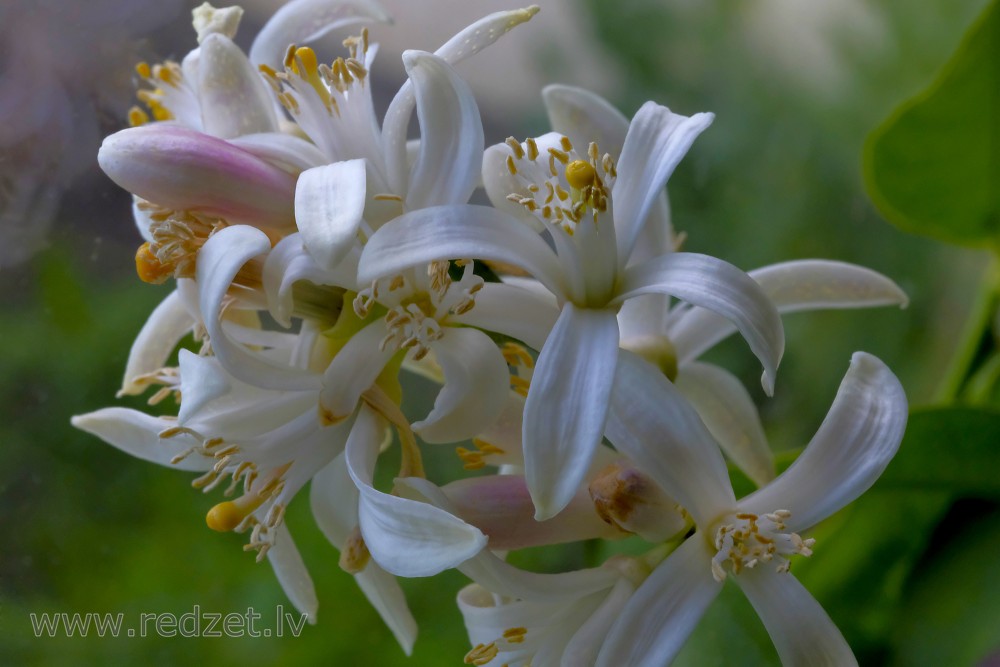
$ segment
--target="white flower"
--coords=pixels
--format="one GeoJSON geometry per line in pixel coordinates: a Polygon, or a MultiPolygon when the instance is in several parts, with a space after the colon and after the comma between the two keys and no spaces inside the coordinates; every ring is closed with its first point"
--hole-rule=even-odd
{"type": "Polygon", "coordinates": [[[623,351],[608,422],[608,434],[613,443],[686,508],[697,526],[697,532],[661,563],[637,591],[610,632],[596,664],[667,664],[678,652],[702,614],[721,589],[722,580],[731,574],[762,619],[785,665],[857,664],[848,645],[817,602],[788,571],[790,555],[810,555],[813,542],[798,535],[854,500],[874,483],[898,449],[907,419],[906,397],[897,379],[882,362],[867,353],[856,353],[829,413],[809,445],[790,468],[771,483],[737,502],[720,451],[697,414],[678,397],[675,387],[647,363],[623,351]]]}
{"type": "Polygon", "coordinates": [[[540,354],[525,409],[524,440],[527,478],[540,520],[556,515],[576,490],[602,436],[619,344],[618,308],[627,300],[648,293],[666,293],[716,311],[733,320],[765,367],[764,387],[770,391],[784,342],[779,316],[758,285],[732,265],[704,255],[673,253],[630,266],[629,261],[643,225],[669,176],[698,133],[711,122],[711,114],[683,117],[653,103],[646,103],[631,122],[618,163],[592,145],[580,155],[569,138],[552,134],[525,143],[507,142],[506,176],[496,188],[489,185],[495,174],[487,169],[483,176],[488,190],[507,189],[511,176],[520,186],[511,196],[551,233],[555,251],[532,228],[496,209],[474,206],[439,207],[409,212],[381,227],[366,245],[359,266],[359,280],[365,281],[393,274],[405,268],[436,260],[472,257],[522,266],[556,296],[562,311],[540,354]]]}

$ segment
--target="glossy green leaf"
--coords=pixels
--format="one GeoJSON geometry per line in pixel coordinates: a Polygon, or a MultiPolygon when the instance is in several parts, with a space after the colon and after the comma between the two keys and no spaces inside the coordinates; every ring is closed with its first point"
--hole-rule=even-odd
{"type": "Polygon", "coordinates": [[[1000,56],[1000,2],[994,1],[968,32],[957,51],[930,88],[899,107],[868,139],[864,153],[864,171],[868,192],[883,215],[904,230],[950,242],[968,245],[984,245],[1000,241],[1000,56]]]}

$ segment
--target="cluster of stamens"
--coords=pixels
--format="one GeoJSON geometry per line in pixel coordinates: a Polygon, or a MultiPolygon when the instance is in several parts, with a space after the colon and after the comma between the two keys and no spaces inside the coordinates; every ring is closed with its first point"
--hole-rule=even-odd
{"type": "Polygon", "coordinates": [[[307,92],[295,82],[306,83],[318,97],[329,115],[340,114],[339,105],[332,91],[344,94],[356,83],[362,87],[369,72],[363,62],[369,48],[369,34],[367,29],[363,29],[360,35],[347,38],[342,42],[350,54],[347,58],[339,57],[329,65],[319,62],[312,48],[290,45],[284,60],[285,71],[279,72],[266,65],[259,66],[283,107],[293,115],[300,114],[300,103],[295,94],[307,92]]]}
{"type": "Polygon", "coordinates": [[[509,341],[502,344],[501,351],[506,363],[515,370],[510,376],[510,385],[512,390],[519,395],[526,398],[530,387],[530,382],[535,363],[534,359],[524,346],[509,341]]]}
{"type": "Polygon", "coordinates": [[[497,656],[501,649],[512,644],[520,644],[524,642],[528,631],[525,627],[521,627],[506,629],[501,638],[488,644],[479,644],[467,653],[464,659],[464,663],[479,666],[488,664],[497,656]]]}
{"type": "Polygon", "coordinates": [[[465,314],[475,306],[475,294],[484,286],[484,280],[473,274],[471,263],[463,263],[465,270],[461,279],[456,284],[449,275],[449,262],[437,261],[427,265],[426,289],[413,285],[404,275],[397,275],[391,278],[374,281],[371,287],[359,292],[353,303],[355,314],[362,319],[366,318],[377,301],[389,308],[384,320],[388,332],[379,344],[382,351],[389,348],[414,350],[414,360],[420,360],[430,352],[430,344],[444,336],[442,326],[449,316],[465,314]]]}
{"type": "Polygon", "coordinates": [[[151,222],[149,231],[154,240],[141,245],[136,254],[136,265],[139,276],[145,282],[159,284],[170,278],[194,278],[198,253],[209,237],[227,224],[219,218],[208,218],[189,211],[178,211],[165,209],[149,202],[139,202],[139,208],[150,213],[151,222]]]}
{"type": "Polygon", "coordinates": [[[727,575],[724,563],[729,562],[733,574],[739,574],[742,569],[755,567],[758,563],[776,561],[776,572],[787,572],[791,566],[789,555],[811,556],[815,539],[803,539],[798,534],[787,532],[785,522],[792,514],[786,510],[778,510],[772,513],[760,516],[748,513],[735,514],[735,522],[724,524],[717,529],[714,544],[717,552],[712,561],[713,576],[718,581],[724,581],[727,575]]]}
{"type": "Polygon", "coordinates": [[[522,206],[544,222],[557,225],[570,235],[589,209],[596,224],[599,213],[607,210],[611,187],[617,176],[615,164],[609,154],[600,155],[597,143],[590,143],[585,157],[578,154],[569,138],[564,136],[560,140],[560,148],[549,147],[544,157],[535,140],[529,137],[523,146],[512,136],[505,141],[511,152],[506,158],[506,167],[510,174],[524,183],[526,191],[510,193],[507,199],[522,206]]]}
{"type": "Polygon", "coordinates": [[[173,115],[164,103],[165,92],[163,85],[177,90],[185,83],[181,67],[178,63],[170,61],[151,66],[144,61],[137,64],[135,70],[138,75],[150,88],[137,91],[137,98],[148,108],[148,112],[138,106],[133,106],[128,113],[128,119],[131,126],[142,126],[152,120],[161,121],[174,119],[173,115]]]}

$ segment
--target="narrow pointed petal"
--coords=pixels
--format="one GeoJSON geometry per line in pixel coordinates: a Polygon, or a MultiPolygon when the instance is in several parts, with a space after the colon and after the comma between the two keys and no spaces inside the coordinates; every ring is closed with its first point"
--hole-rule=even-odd
{"type": "Polygon", "coordinates": [[[486,283],[476,295],[475,306],[469,311],[455,318],[463,324],[502,334],[514,338],[537,350],[541,349],[560,313],[555,301],[547,291],[544,297],[536,292],[501,283],[486,283]]]}
{"type": "Polygon", "coordinates": [[[308,169],[326,164],[328,161],[319,149],[313,143],[292,135],[275,132],[268,132],[256,134],[248,134],[231,139],[231,144],[248,152],[263,160],[281,168],[293,174],[297,174],[308,169]]]}
{"type": "Polygon", "coordinates": [[[745,571],[733,578],[746,595],[770,635],[783,665],[793,665],[797,667],[823,667],[832,665],[847,667],[858,664],[854,655],[841,633],[820,605],[795,577],[788,573],[778,573],[767,567],[759,567],[745,571]]]}
{"type": "Polygon", "coordinates": [[[610,629],[635,591],[634,585],[624,577],[618,581],[599,606],[573,636],[568,643],[560,663],[560,667],[575,667],[581,665],[594,665],[610,629]]]}
{"type": "Polygon", "coordinates": [[[668,665],[679,652],[708,607],[721,590],[722,584],[713,579],[710,564],[712,556],[704,539],[696,535],[684,543],[661,563],[632,596],[610,631],[596,662],[597,667],[616,667],[620,665],[668,665]]]}
{"type": "Polygon", "coordinates": [[[735,501],[726,466],[718,446],[698,415],[666,377],[650,364],[632,353],[621,351],[618,364],[607,426],[607,436],[616,448],[631,459],[634,466],[654,479],[667,494],[675,498],[691,515],[698,525],[707,525],[734,507],[735,501]]]}
{"type": "Polygon", "coordinates": [[[749,394],[737,378],[720,367],[704,363],[692,362],[681,367],[675,382],[676,387],[695,409],[722,450],[758,487],[762,487],[773,479],[775,475],[773,455],[766,439],[757,409],[749,394]]]}
{"type": "Polygon", "coordinates": [[[698,135],[710,125],[714,118],[712,113],[699,113],[689,117],[673,113],[669,109],[648,101],[632,119],[617,167],[619,176],[612,189],[615,226],[619,242],[619,265],[625,265],[652,205],[661,194],[667,181],[698,135]]]}
{"type": "Polygon", "coordinates": [[[560,298],[565,294],[562,272],[555,255],[541,237],[515,219],[489,207],[462,205],[433,207],[406,213],[380,228],[366,245],[360,261],[358,280],[363,284],[385,276],[391,276],[404,269],[438,260],[471,258],[509,263],[524,268],[560,298]]]}
{"type": "Polygon", "coordinates": [[[621,153],[629,126],[629,120],[605,99],[585,89],[558,84],[545,87],[541,92],[551,126],[555,131],[567,136],[581,153],[586,150],[590,142],[596,142],[602,154],[607,153],[617,160],[621,153]]]}
{"type": "Polygon", "coordinates": [[[140,394],[150,385],[138,380],[140,376],[156,371],[163,367],[180,341],[195,326],[195,320],[188,311],[179,292],[175,290],[168,295],[154,310],[134,341],[129,354],[121,390],[117,396],[140,394]]]}
{"type": "Polygon", "coordinates": [[[428,443],[448,443],[470,439],[497,420],[504,408],[509,390],[509,373],[506,361],[494,342],[482,332],[469,328],[447,327],[443,339],[432,344],[436,357],[443,371],[445,382],[430,413],[422,420],[413,424],[413,429],[428,443]]]}
{"type": "Polygon", "coordinates": [[[176,125],[153,124],[122,130],[106,138],[99,151],[98,160],[102,169],[120,186],[136,195],[163,207],[180,210],[194,210],[225,218],[229,221],[272,227],[290,227],[294,222],[293,202],[295,178],[290,174],[221,139],[176,125]]]}
{"type": "MultiPolygon", "coordinates": [[[[358,491],[348,473],[345,456],[341,455],[325,467],[313,477],[310,492],[310,501],[313,514],[318,526],[334,547],[341,550],[358,520],[358,491]]],[[[417,624],[409,610],[402,590],[395,578],[371,561],[361,572],[354,575],[357,583],[369,601],[389,628],[407,655],[411,654],[417,631],[417,624]]]]}
{"type": "Polygon", "coordinates": [[[385,323],[381,320],[376,320],[351,337],[327,367],[323,377],[323,388],[320,394],[320,403],[325,419],[330,422],[339,422],[354,412],[361,394],[372,386],[394,353],[392,349],[381,350],[379,343],[385,335],[385,323]]]}
{"type": "Polygon", "coordinates": [[[477,186],[482,166],[482,157],[485,145],[482,124],[477,106],[471,90],[466,82],[459,78],[450,65],[439,57],[419,51],[406,51],[403,55],[404,64],[414,87],[421,139],[406,196],[406,207],[411,210],[438,205],[466,203],[477,186]]]}
{"type": "Polygon", "coordinates": [[[284,592],[298,611],[306,615],[310,624],[315,624],[318,605],[318,601],[313,583],[300,554],[286,526],[282,525],[277,528],[277,534],[274,543],[267,553],[268,559],[284,592]]]}
{"type": "Polygon", "coordinates": [[[228,378],[215,359],[198,355],[183,348],[179,353],[179,363],[181,378],[180,388],[183,399],[177,418],[178,424],[185,425],[191,416],[201,410],[205,405],[229,392],[233,388],[228,378]]]}
{"type": "Polygon", "coordinates": [[[611,568],[600,567],[552,574],[542,574],[522,570],[508,563],[489,550],[485,550],[459,567],[461,572],[487,589],[497,594],[528,601],[549,602],[562,600],[568,602],[587,594],[611,587],[621,575],[611,568]]]}
{"type": "Polygon", "coordinates": [[[459,565],[485,548],[488,539],[479,530],[444,510],[430,504],[383,493],[373,487],[373,474],[383,434],[381,420],[367,407],[360,412],[347,443],[346,455],[349,473],[360,492],[359,518],[362,534],[373,559],[387,571],[398,576],[415,577],[430,576],[459,565]]]}
{"type": "Polygon", "coordinates": [[[760,286],[747,275],[732,265],[713,257],[692,253],[673,253],[627,269],[617,298],[619,302],[640,294],[657,293],[669,294],[696,306],[701,306],[720,314],[735,324],[764,368],[763,386],[768,395],[773,394],[774,379],[784,348],[784,332],[779,314],[760,286]]]}
{"type": "Polygon", "coordinates": [[[304,172],[299,176],[295,194],[295,207],[296,221],[306,247],[321,269],[333,271],[345,255],[358,244],[357,233],[362,221],[366,195],[366,168],[364,159],[356,159],[314,168],[304,172]]]}
{"type": "Polygon", "coordinates": [[[72,417],[71,422],[73,426],[98,437],[120,450],[137,458],[181,470],[202,471],[210,469],[214,464],[214,459],[194,452],[174,464],[170,461],[195,445],[201,443],[188,436],[180,435],[172,438],[160,439],[159,434],[169,428],[176,426],[176,422],[151,416],[138,411],[124,408],[112,407],[72,417]]]}
{"type": "MultiPolygon", "coordinates": [[[[905,307],[909,301],[906,295],[891,279],[867,268],[847,263],[824,260],[800,260],[771,265],[750,271],[748,275],[758,283],[781,314],[809,310],[864,308],[894,305],[905,307]]],[[[680,318],[671,329],[670,336],[674,342],[681,362],[694,358],[734,332],[735,327],[715,313],[701,308],[693,308],[680,318]]]]}
{"type": "Polygon", "coordinates": [[[246,383],[268,389],[319,389],[321,379],[318,375],[277,363],[259,354],[254,353],[230,338],[222,323],[223,302],[235,276],[247,261],[270,250],[270,242],[264,233],[252,227],[240,225],[222,229],[210,238],[199,252],[197,266],[197,280],[200,292],[200,307],[215,355],[226,370],[234,377],[246,383]]]}
{"type": "Polygon", "coordinates": [[[740,511],[763,514],[778,509],[790,510],[792,516],[784,522],[790,531],[806,530],[850,503],[873,485],[897,451],[904,432],[908,414],[907,399],[899,380],[878,358],[862,352],[853,354],[850,367],[842,382],[831,408],[813,439],[792,466],[770,484],[740,501],[740,511]]]}
{"type": "MultiPolygon", "coordinates": [[[[397,93],[386,112],[382,132],[390,189],[396,193],[408,192],[408,165],[406,157],[407,131],[416,100],[413,83],[407,80],[397,93]]],[[[450,65],[454,65],[486,48],[515,27],[527,21],[540,10],[536,5],[525,9],[497,12],[477,21],[459,32],[433,54],[450,65]]]]}
{"type": "Polygon", "coordinates": [[[536,508],[536,520],[540,521],[553,517],[568,504],[583,481],[594,453],[602,438],[618,356],[618,328],[615,313],[609,310],[581,309],[567,302],[539,357],[532,378],[524,413],[523,438],[527,482],[536,508]]]}
{"type": "Polygon", "coordinates": [[[293,0],[278,9],[256,37],[249,53],[249,59],[255,66],[264,64],[274,68],[280,68],[289,45],[306,43],[316,40],[330,31],[370,22],[391,22],[390,17],[377,1],[371,0],[293,0]]]}
{"type": "Polygon", "coordinates": [[[198,94],[201,104],[203,129],[206,133],[223,139],[227,139],[247,134],[278,131],[278,122],[274,101],[269,88],[243,52],[230,38],[218,33],[208,35],[200,44],[198,94]]]}

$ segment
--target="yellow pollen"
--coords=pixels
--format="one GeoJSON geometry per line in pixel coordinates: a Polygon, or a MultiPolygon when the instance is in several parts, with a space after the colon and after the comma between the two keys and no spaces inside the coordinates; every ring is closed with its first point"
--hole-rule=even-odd
{"type": "Polygon", "coordinates": [[[479,644],[466,654],[464,660],[465,664],[470,664],[480,666],[485,665],[494,659],[497,655],[499,650],[495,643],[493,642],[487,645],[479,644]]]}
{"type": "Polygon", "coordinates": [[[137,127],[145,124],[149,122],[149,115],[136,105],[130,108],[128,115],[128,120],[131,127],[137,127]]]}
{"type": "Polygon", "coordinates": [[[567,181],[572,188],[580,190],[593,183],[596,175],[596,171],[592,165],[582,160],[575,160],[566,166],[565,173],[567,181]]]}
{"type": "Polygon", "coordinates": [[[142,78],[147,79],[151,78],[152,72],[150,67],[148,63],[144,62],[139,62],[136,66],[135,70],[138,75],[142,78]]]}
{"type": "Polygon", "coordinates": [[[160,284],[164,282],[174,273],[174,266],[163,265],[151,249],[150,243],[146,242],[140,246],[135,255],[136,268],[138,276],[144,282],[152,284],[160,284]]]}

